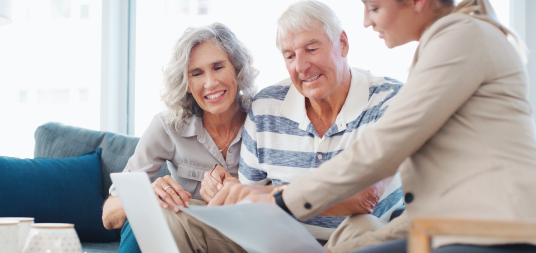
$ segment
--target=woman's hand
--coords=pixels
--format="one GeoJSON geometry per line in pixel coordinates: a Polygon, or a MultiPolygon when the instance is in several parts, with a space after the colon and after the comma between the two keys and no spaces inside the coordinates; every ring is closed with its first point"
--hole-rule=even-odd
{"type": "Polygon", "coordinates": [[[191,194],[183,189],[171,176],[167,175],[166,176],[159,178],[152,183],[152,187],[159,200],[160,204],[162,208],[167,208],[168,206],[172,206],[175,213],[180,211],[178,207],[184,207],[189,205],[189,199],[191,198],[191,194]]]}
{"type": "Polygon", "coordinates": [[[253,202],[270,202],[273,197],[270,193],[274,187],[272,186],[247,185],[241,184],[238,182],[224,182],[224,186],[214,198],[210,202],[207,206],[213,206],[234,204],[242,200],[247,199],[251,200],[253,202]]]}
{"type": "Polygon", "coordinates": [[[223,166],[217,165],[213,170],[205,172],[203,180],[201,183],[201,188],[200,193],[202,197],[205,202],[209,203],[214,197],[223,187],[223,183],[228,182],[240,182],[237,178],[232,177],[226,170],[223,166]]]}
{"type": "Polygon", "coordinates": [[[104,202],[103,210],[102,219],[104,227],[109,230],[114,229],[122,228],[127,219],[122,205],[118,196],[111,196],[104,202]]]}

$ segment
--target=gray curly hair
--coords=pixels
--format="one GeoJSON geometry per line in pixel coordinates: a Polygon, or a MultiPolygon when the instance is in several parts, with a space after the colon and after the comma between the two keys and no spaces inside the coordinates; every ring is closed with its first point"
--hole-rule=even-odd
{"type": "Polygon", "coordinates": [[[235,100],[238,102],[240,110],[247,113],[250,107],[257,88],[254,81],[259,72],[253,65],[253,57],[247,48],[241,43],[230,29],[221,23],[214,23],[208,26],[195,28],[188,28],[176,42],[173,48],[172,56],[168,64],[163,67],[164,81],[164,88],[161,93],[161,98],[168,110],[165,114],[166,122],[174,125],[177,130],[183,125],[188,123],[191,117],[195,115],[201,117],[203,114],[203,110],[197,103],[192,95],[187,92],[188,86],[188,65],[193,48],[205,42],[209,42],[215,45],[224,51],[230,60],[236,71],[238,88],[235,100]]]}

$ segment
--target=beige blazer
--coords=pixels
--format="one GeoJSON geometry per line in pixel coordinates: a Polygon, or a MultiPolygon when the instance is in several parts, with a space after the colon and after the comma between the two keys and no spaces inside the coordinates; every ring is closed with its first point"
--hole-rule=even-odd
{"type": "MultiPolygon", "coordinates": [[[[325,163],[313,173],[302,177],[290,184],[283,193],[283,198],[293,214],[300,219],[305,220],[318,214],[330,206],[345,199],[384,178],[393,175],[400,166],[400,170],[409,218],[418,217],[440,217],[499,220],[536,220],[536,145],[530,106],[527,99],[527,79],[524,67],[516,51],[500,30],[488,23],[463,14],[451,14],[435,22],[421,37],[407,81],[377,124],[363,132],[360,140],[331,160],[325,163]]],[[[505,240],[474,238],[438,238],[436,246],[454,243],[479,244],[497,244],[518,242],[505,240]]]]}

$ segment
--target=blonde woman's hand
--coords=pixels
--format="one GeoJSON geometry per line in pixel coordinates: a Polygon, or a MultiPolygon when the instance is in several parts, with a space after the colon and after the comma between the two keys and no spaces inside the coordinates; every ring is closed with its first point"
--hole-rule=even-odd
{"type": "Polygon", "coordinates": [[[212,200],[208,204],[208,206],[213,206],[234,204],[244,199],[248,199],[254,202],[266,202],[270,200],[263,198],[256,198],[260,196],[268,198],[273,197],[270,193],[274,187],[272,186],[246,185],[236,182],[224,181],[224,186],[212,200]]]}

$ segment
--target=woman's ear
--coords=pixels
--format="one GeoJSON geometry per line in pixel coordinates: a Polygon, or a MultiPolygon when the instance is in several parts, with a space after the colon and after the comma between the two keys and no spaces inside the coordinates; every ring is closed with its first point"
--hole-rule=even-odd
{"type": "Polygon", "coordinates": [[[190,87],[188,83],[187,86],[187,93],[192,93],[190,87]]]}
{"type": "Polygon", "coordinates": [[[414,4],[414,8],[417,13],[421,13],[425,8],[427,4],[428,4],[432,1],[435,1],[433,0],[413,0],[412,3],[414,4]]]}

